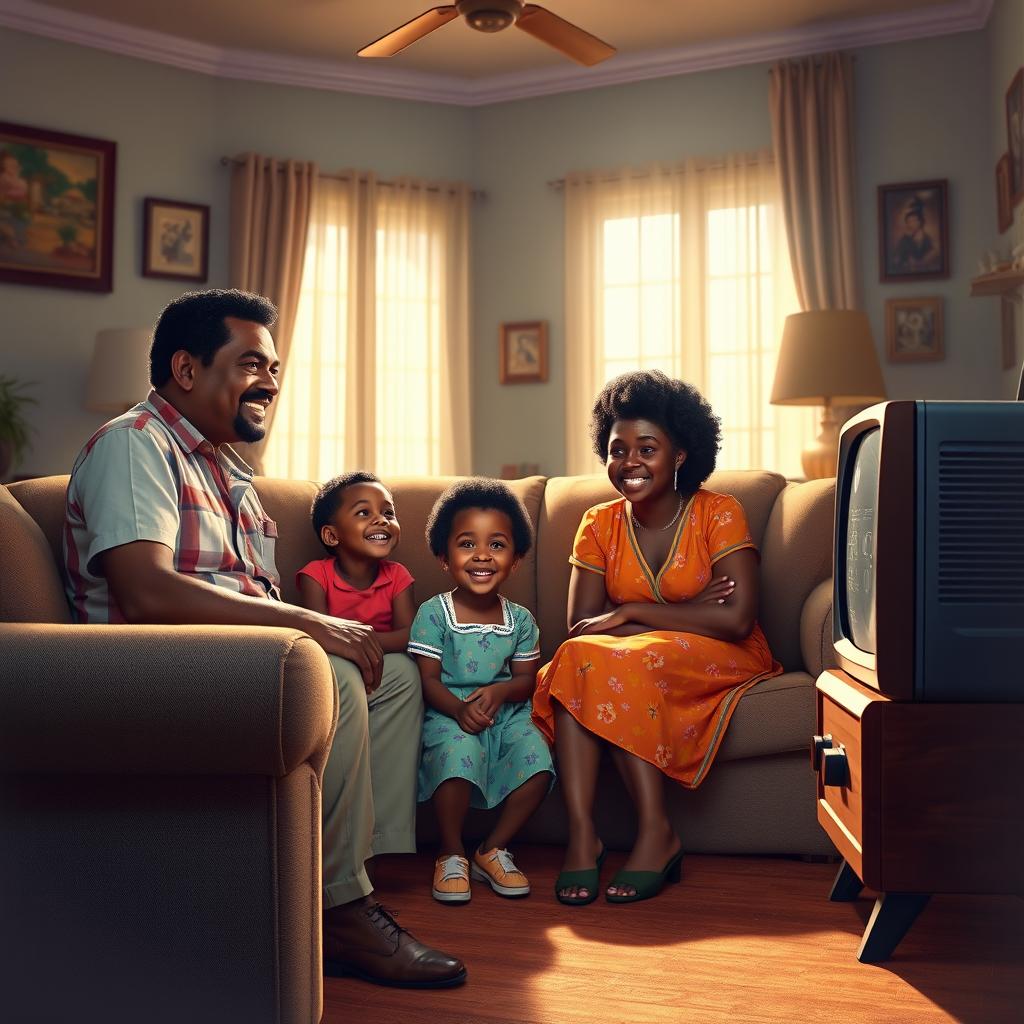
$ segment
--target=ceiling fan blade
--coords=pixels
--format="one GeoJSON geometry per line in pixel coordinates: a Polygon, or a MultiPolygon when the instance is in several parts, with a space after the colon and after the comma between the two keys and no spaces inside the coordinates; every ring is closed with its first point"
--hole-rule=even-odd
{"type": "Polygon", "coordinates": [[[589,33],[536,4],[526,4],[516,23],[517,27],[583,65],[592,66],[614,55],[616,49],[589,33]]]}
{"type": "Polygon", "coordinates": [[[434,7],[357,51],[357,56],[370,58],[388,57],[398,53],[416,41],[444,25],[458,16],[457,8],[453,5],[434,7]]]}

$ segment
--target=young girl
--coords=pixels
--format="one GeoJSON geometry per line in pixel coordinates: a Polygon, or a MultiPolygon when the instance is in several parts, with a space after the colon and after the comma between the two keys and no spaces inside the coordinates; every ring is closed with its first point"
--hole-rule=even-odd
{"type": "Polygon", "coordinates": [[[490,834],[472,854],[472,875],[504,897],[526,896],[531,890],[526,876],[519,871],[505,847],[539,805],[553,781],[554,772],[549,747],[530,719],[530,702],[539,659],[539,631],[530,611],[501,597],[500,588],[532,545],[532,531],[524,507],[505,485],[478,477],[457,483],[444,492],[433,507],[427,523],[428,546],[457,586],[420,607],[413,622],[408,650],[418,658],[427,708],[423,728],[423,748],[419,777],[419,801],[433,799],[442,845],[435,866],[432,896],[441,902],[460,903],[470,900],[470,868],[462,842],[462,827],[468,806],[491,808],[503,802],[502,812],[490,834]]]}
{"type": "Polygon", "coordinates": [[[358,470],[337,477],[320,487],[312,506],[313,530],[330,557],[309,562],[295,576],[302,606],[339,618],[357,621],[373,627],[384,655],[404,653],[414,612],[413,578],[404,566],[387,558],[399,543],[401,531],[391,494],[373,473],[358,470]]]}

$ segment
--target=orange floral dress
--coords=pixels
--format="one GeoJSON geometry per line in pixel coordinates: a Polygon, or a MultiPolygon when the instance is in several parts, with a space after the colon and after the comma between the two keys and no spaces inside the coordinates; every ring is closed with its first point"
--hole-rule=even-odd
{"type": "MultiPolygon", "coordinates": [[[[554,737],[554,701],[558,702],[591,733],[659,767],[665,774],[688,788],[696,788],[705,778],[741,695],[757,682],[781,672],[758,625],[738,644],[687,632],[653,631],[630,637],[588,635],[567,640],[539,673],[533,701],[533,721],[551,742],[554,737]]],[[[713,563],[736,550],[754,547],[742,507],[734,497],[701,489],[692,497],[682,515],[664,565],[655,571],[646,563],[635,534],[625,497],[598,505],[585,512],[575,538],[570,564],[604,576],[607,595],[613,603],[685,601],[701,592],[710,581],[713,563]]]]}

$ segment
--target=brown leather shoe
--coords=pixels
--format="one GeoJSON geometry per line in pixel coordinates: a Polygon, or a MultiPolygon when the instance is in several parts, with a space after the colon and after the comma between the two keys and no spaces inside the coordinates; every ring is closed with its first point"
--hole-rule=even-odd
{"type": "Polygon", "coordinates": [[[409,988],[435,988],[455,986],[465,981],[467,972],[462,962],[453,956],[420,943],[407,931],[399,926],[390,912],[372,897],[365,898],[325,911],[323,917],[323,943],[324,975],[330,977],[354,976],[380,985],[409,988]]]}

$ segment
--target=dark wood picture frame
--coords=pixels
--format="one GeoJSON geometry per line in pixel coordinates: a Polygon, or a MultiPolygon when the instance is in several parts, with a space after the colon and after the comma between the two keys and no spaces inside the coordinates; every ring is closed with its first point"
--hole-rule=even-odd
{"type": "Polygon", "coordinates": [[[1015,74],[1006,93],[1005,107],[1007,131],[1007,149],[1010,165],[1011,202],[1014,207],[1024,199],[1024,65],[1015,74]]]}
{"type": "Polygon", "coordinates": [[[500,331],[499,370],[500,384],[535,383],[548,381],[548,342],[546,321],[502,323],[500,331]]]}
{"type": "Polygon", "coordinates": [[[1011,171],[1010,157],[1008,153],[1004,153],[997,162],[996,169],[997,225],[998,232],[1001,234],[1005,232],[1013,225],[1013,209],[1011,171]]]}
{"type": "Polygon", "coordinates": [[[883,185],[878,186],[878,229],[880,282],[887,283],[948,278],[950,274],[950,251],[948,235],[948,181],[939,180],[883,185]]]}
{"type": "Polygon", "coordinates": [[[206,205],[152,197],[145,197],[143,214],[142,277],[204,283],[208,278],[210,206],[206,205]]]}
{"type": "Polygon", "coordinates": [[[112,290],[116,161],[116,142],[11,123],[0,122],[0,282],[107,292],[112,290]]]}
{"type": "Polygon", "coordinates": [[[886,344],[888,361],[892,363],[903,363],[937,361],[945,358],[943,300],[940,296],[924,298],[901,298],[885,300],[886,324],[886,344]]]}

